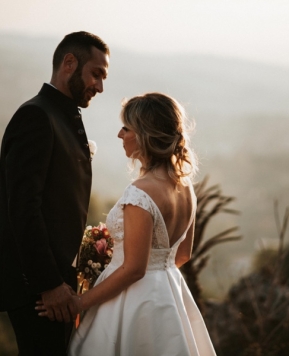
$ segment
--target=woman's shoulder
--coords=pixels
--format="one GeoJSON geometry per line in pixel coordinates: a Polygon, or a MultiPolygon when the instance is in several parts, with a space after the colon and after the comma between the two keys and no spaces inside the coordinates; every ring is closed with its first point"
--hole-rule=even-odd
{"type": "MultiPolygon", "coordinates": [[[[124,192],[122,200],[127,201],[136,201],[145,203],[147,205],[151,205],[154,200],[153,197],[154,195],[153,190],[149,183],[150,182],[134,180],[129,186],[127,186],[124,192]]],[[[134,204],[132,205],[136,205],[138,204],[134,204]]]]}
{"type": "Polygon", "coordinates": [[[131,186],[136,188],[144,192],[150,196],[153,194],[155,187],[155,186],[151,180],[145,177],[144,178],[138,179],[132,182],[131,186]]]}

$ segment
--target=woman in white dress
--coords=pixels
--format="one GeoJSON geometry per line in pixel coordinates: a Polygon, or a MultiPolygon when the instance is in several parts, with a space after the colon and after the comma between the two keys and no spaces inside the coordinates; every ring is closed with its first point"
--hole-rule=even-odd
{"type": "Polygon", "coordinates": [[[190,179],[196,171],[194,156],[188,145],[184,123],[185,116],[183,108],[173,99],[158,92],[132,98],[124,104],[121,115],[123,126],[118,135],[123,141],[123,145],[127,156],[141,163],[139,177],[125,189],[124,194],[108,214],[106,224],[115,242],[113,257],[111,263],[99,277],[94,287],[80,297],[74,297],[80,310],[87,310],[80,325],[73,335],[68,352],[69,356],[197,356],[213,356],[215,352],[202,317],[186,284],[178,268],[190,259],[193,241],[196,199],[190,179]]]}

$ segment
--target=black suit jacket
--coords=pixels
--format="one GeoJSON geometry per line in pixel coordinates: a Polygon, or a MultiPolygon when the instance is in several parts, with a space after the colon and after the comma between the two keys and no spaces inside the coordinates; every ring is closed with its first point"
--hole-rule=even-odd
{"type": "Polygon", "coordinates": [[[0,163],[0,310],[8,310],[26,304],[31,296],[56,287],[64,281],[76,285],[75,270],[71,266],[79,248],[86,221],[91,187],[91,161],[87,139],[79,111],[75,102],[48,84],[44,84],[38,95],[22,105],[13,116],[7,127],[2,140],[0,163]]]}

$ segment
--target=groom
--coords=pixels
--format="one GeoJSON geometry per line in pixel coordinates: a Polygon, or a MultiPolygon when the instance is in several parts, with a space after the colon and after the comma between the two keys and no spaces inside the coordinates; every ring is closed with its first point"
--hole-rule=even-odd
{"type": "Polygon", "coordinates": [[[77,311],[72,301],[72,295],[76,287],[76,271],[72,265],[79,248],[86,222],[91,186],[91,163],[88,143],[79,107],[86,108],[93,96],[103,91],[103,80],[107,77],[109,58],[109,48],[98,36],[85,32],[76,32],[65,36],[56,49],[53,58],[53,70],[51,82],[43,85],[38,95],[25,103],[18,109],[7,126],[2,142],[0,162],[0,311],[7,311],[13,327],[21,356],[62,356],[66,354],[66,345],[77,311]],[[36,302],[41,298],[48,310],[49,319],[39,317],[35,308],[36,302]]]}

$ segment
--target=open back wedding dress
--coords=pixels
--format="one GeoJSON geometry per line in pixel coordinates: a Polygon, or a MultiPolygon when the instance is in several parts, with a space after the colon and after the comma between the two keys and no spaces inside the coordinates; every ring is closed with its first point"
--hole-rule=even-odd
{"type": "MultiPolygon", "coordinates": [[[[124,259],[123,246],[123,205],[130,204],[141,207],[152,215],[154,224],[152,247],[146,273],[144,277],[122,292],[116,297],[98,306],[90,308],[86,313],[79,327],[74,334],[69,349],[69,356],[210,356],[214,356],[215,352],[202,317],[179,270],[175,265],[175,256],[179,245],[184,239],[189,228],[193,221],[195,213],[193,210],[187,229],[171,248],[165,223],[157,206],[148,194],[131,184],[126,189],[124,194],[108,214],[106,223],[111,235],[115,240],[113,257],[111,262],[95,283],[100,283],[121,265],[124,259]]],[[[191,187],[194,210],[196,207],[196,198],[191,187]]]]}

